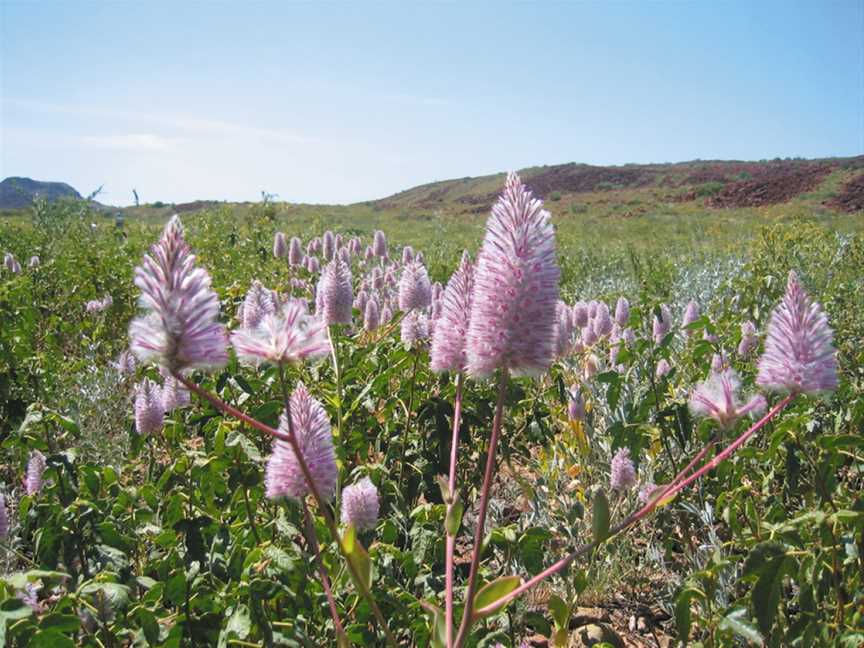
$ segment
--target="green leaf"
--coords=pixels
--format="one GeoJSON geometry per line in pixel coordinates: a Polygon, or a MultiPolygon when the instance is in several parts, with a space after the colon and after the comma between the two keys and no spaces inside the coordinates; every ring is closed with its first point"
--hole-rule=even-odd
{"type": "Polygon", "coordinates": [[[452,537],[455,537],[460,527],[464,510],[464,506],[462,502],[461,498],[458,494],[450,507],[448,507],[447,513],[445,519],[445,529],[448,535],[452,537]]]}
{"type": "MultiPolygon", "coordinates": [[[[361,582],[365,589],[370,589],[372,580],[371,561],[365,549],[356,537],[356,531],[353,525],[348,525],[342,539],[343,549],[347,558],[353,567],[361,582]]],[[[356,581],[354,573],[351,573],[352,579],[356,581]]]]}
{"type": "Polygon", "coordinates": [[[691,587],[685,589],[679,593],[676,599],[674,610],[676,625],[679,637],[686,641],[689,635],[692,621],[691,616],[691,601],[695,599],[700,600],[704,598],[704,593],[700,590],[691,587]]]}
{"type": "Polygon", "coordinates": [[[601,488],[594,497],[592,523],[593,535],[595,542],[602,542],[608,537],[610,525],[610,513],[609,502],[605,493],[601,488]]]}
{"type": "Polygon", "coordinates": [[[556,594],[552,594],[547,604],[557,629],[566,628],[569,626],[570,610],[569,606],[556,594]]]}
{"type": "Polygon", "coordinates": [[[530,574],[535,575],[543,569],[544,545],[553,535],[547,530],[540,527],[531,527],[519,538],[519,554],[523,563],[530,574]]]}
{"type": "Polygon", "coordinates": [[[722,619],[718,627],[722,630],[730,630],[736,635],[752,643],[759,645],[763,644],[763,637],[753,624],[747,615],[747,610],[743,608],[735,608],[722,619]]]}
{"type": "Polygon", "coordinates": [[[95,598],[102,595],[112,610],[117,610],[125,607],[129,601],[130,587],[119,583],[101,582],[96,582],[84,586],[81,591],[85,594],[92,594],[95,598]]]}
{"type": "Polygon", "coordinates": [[[479,614],[480,610],[495,603],[517,588],[521,582],[520,576],[502,576],[486,584],[477,591],[474,600],[474,620],[482,618],[487,614],[479,614]]]}
{"type": "Polygon", "coordinates": [[[35,648],[75,648],[75,643],[68,637],[54,628],[49,630],[41,630],[31,637],[28,642],[28,645],[35,648]]]}
{"type": "Polygon", "coordinates": [[[80,618],[76,615],[56,613],[52,613],[44,616],[40,623],[40,628],[44,630],[53,629],[59,632],[76,632],[80,626],[80,618]]]}

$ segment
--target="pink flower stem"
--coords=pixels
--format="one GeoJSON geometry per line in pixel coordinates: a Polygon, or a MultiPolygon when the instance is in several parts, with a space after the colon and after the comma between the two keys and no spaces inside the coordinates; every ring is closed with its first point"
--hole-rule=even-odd
{"type": "MultiPolygon", "coordinates": [[[[241,412],[223,401],[217,396],[205,390],[177,373],[173,376],[191,390],[212,404],[218,409],[245,422],[251,426],[288,442],[297,460],[311,494],[315,500],[329,530],[345,559],[346,564],[363,597],[367,600],[390,645],[395,647],[398,645],[388,627],[382,613],[370,591],[360,577],[352,562],[344,552],[336,524],[327,504],[322,498],[310,472],[295,435],[290,410],[286,402],[286,417],[288,424],[288,434],[286,435],[241,412]]],[[[280,377],[285,393],[284,369],[280,366],[280,377]]]]}
{"type": "MultiPolygon", "coordinates": [[[[606,541],[630,527],[656,509],[660,503],[676,494],[717,466],[730,456],[753,435],[789,404],[797,394],[790,394],[782,400],[763,417],[722,451],[688,478],[679,480],[685,474],[695,465],[695,460],[688,465],[671,484],[666,487],[660,496],[651,498],[647,504],[611,529],[606,538],[580,547],[545,570],[525,582],[505,596],[478,611],[477,614],[487,615],[499,610],[546,578],[563,570],[578,557],[593,550],[606,541]]],[[[703,456],[708,453],[707,447],[698,453],[703,456]]]]}
{"type": "MultiPolygon", "coordinates": [[[[453,642],[454,608],[454,568],[455,536],[448,533],[446,537],[445,562],[445,621],[447,648],[452,648],[453,642]]],[[[461,420],[461,415],[463,384],[463,375],[460,371],[456,378],[456,392],[454,404],[453,427],[450,454],[450,461],[448,485],[451,497],[455,497],[457,453],[461,420]]]]}
{"type": "Polygon", "coordinates": [[[472,623],[473,601],[477,586],[480,557],[484,538],[486,517],[489,501],[489,495],[495,468],[495,456],[502,423],[504,402],[509,375],[507,368],[501,370],[499,380],[497,401],[493,421],[492,431],[488,449],[477,522],[468,583],[462,620],[454,644],[455,648],[460,648],[466,640],[472,623]]]}
{"type": "Polygon", "coordinates": [[[333,620],[336,633],[339,640],[339,645],[350,645],[341,622],[331,588],[328,574],[322,560],[313,520],[308,508],[304,502],[302,508],[303,508],[307,531],[307,538],[311,549],[315,557],[315,560],[326,596],[331,616],[333,620]]]}

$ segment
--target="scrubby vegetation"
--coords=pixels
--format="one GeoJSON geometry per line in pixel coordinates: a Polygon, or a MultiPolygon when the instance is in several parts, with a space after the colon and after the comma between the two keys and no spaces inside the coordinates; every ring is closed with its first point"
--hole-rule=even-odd
{"type": "MultiPolygon", "coordinates": [[[[147,313],[181,308],[174,299],[142,310],[135,271],[152,244],[181,230],[163,230],[167,218],[127,219],[121,228],[80,203],[35,203],[33,211],[0,224],[0,251],[21,262],[0,269],[0,481],[6,517],[0,521],[0,642],[12,646],[310,646],[355,645],[577,646],[592,641],[654,645],[859,646],[864,639],[864,502],[861,497],[864,460],[864,241],[858,220],[839,222],[793,204],[790,217],[749,211],[715,212],[633,196],[615,205],[603,202],[612,187],[574,202],[565,194],[553,209],[557,304],[550,321],[528,296],[551,294],[547,278],[526,292],[517,279],[486,297],[504,299],[513,290],[532,319],[510,346],[554,332],[555,359],[545,364],[533,353],[486,354],[487,373],[469,352],[466,371],[432,371],[435,329],[458,331],[459,318],[447,320],[444,286],[461,263],[463,248],[476,261],[487,214],[414,218],[368,205],[339,209],[287,206],[268,201],[243,210],[217,206],[184,216],[182,236],[212,280],[215,329],[200,334],[212,343],[221,328],[252,333],[221,359],[204,343],[182,353],[159,337],[159,351],[141,349],[160,327],[149,320],[130,356],[129,323],[147,313]],[[836,348],[836,385],[809,373],[779,394],[760,366],[773,312],[797,284],[822,306],[836,348]],[[307,300],[312,316],[296,306],[305,342],[264,349],[259,316],[280,312],[287,297],[307,300]],[[306,454],[314,489],[292,451],[294,433],[333,447],[332,474],[327,454],[306,454]],[[729,394],[741,398],[719,414],[698,402],[729,394]],[[551,567],[555,572],[523,593],[524,584],[551,567]],[[289,419],[281,416],[292,394],[300,401],[289,419]],[[301,382],[319,406],[303,405],[301,382]],[[458,461],[450,460],[456,419],[458,461]],[[342,299],[347,269],[352,304],[342,299]]],[[[498,330],[493,320],[480,327],[469,308],[463,323],[476,336],[498,330]]],[[[170,295],[203,295],[187,282],[170,295]]],[[[189,332],[178,315],[171,336],[189,332]]]]}

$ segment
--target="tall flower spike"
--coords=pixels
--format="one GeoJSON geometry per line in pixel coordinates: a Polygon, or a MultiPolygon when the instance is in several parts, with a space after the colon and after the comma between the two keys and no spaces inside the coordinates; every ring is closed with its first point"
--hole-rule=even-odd
{"type": "MultiPolygon", "coordinates": [[[[316,488],[323,499],[329,501],[335,494],[338,473],[329,420],[321,404],[311,396],[303,384],[299,384],[291,395],[290,402],[291,423],[299,448],[316,488]]],[[[310,492],[309,488],[296,456],[289,442],[278,438],[274,440],[273,449],[265,470],[265,495],[271,499],[286,497],[301,499],[310,492]]],[[[278,430],[288,435],[289,427],[287,416],[283,413],[278,430]]]]}
{"type": "Polygon", "coordinates": [[[320,264],[319,259],[315,256],[307,256],[305,261],[307,273],[308,272],[311,274],[317,274],[320,270],[320,264]]]}
{"type": "Polygon", "coordinates": [[[370,478],[366,477],[347,487],[342,492],[342,500],[341,519],[344,525],[352,525],[359,531],[372,529],[376,526],[379,514],[380,503],[377,489],[370,478]]]}
{"type": "Polygon", "coordinates": [[[386,236],[383,231],[377,230],[374,232],[372,248],[374,255],[380,258],[385,258],[388,256],[386,236]]]}
{"type": "Polygon", "coordinates": [[[287,256],[288,252],[288,247],[285,234],[277,231],[274,237],[273,254],[275,258],[283,258],[287,256]]]}
{"type": "Polygon", "coordinates": [[[323,356],[330,352],[330,345],[325,325],[320,319],[309,314],[304,302],[292,299],[275,312],[266,314],[255,328],[243,328],[232,333],[231,340],[241,363],[256,367],[263,362],[269,362],[276,365],[293,364],[323,356]]]}
{"type": "Polygon", "coordinates": [[[191,397],[188,389],[168,372],[161,370],[164,379],[160,394],[163,411],[169,413],[174,411],[175,409],[187,407],[191,404],[191,397]]]}
{"type": "Polygon", "coordinates": [[[380,324],[380,314],[377,300],[372,296],[365,304],[363,325],[365,330],[370,332],[376,330],[380,324]]]}
{"type": "Polygon", "coordinates": [[[667,375],[671,370],[671,366],[668,361],[664,358],[659,360],[656,366],[655,371],[655,378],[659,380],[667,375]]]}
{"type": "Polygon", "coordinates": [[[691,300],[686,306],[682,321],[682,326],[685,330],[685,333],[688,337],[693,335],[694,331],[686,328],[691,324],[697,320],[700,316],[699,306],[696,302],[691,300]]]}
{"type": "Polygon", "coordinates": [[[584,328],[588,325],[589,319],[588,307],[585,302],[579,301],[573,307],[573,317],[574,325],[580,328],[584,328]]]}
{"type": "Polygon", "coordinates": [[[304,255],[301,240],[296,236],[291,238],[288,250],[288,261],[290,266],[294,267],[298,267],[303,263],[304,255]]]}
{"type": "Polygon", "coordinates": [[[327,262],[332,261],[335,254],[335,239],[334,234],[331,230],[326,230],[322,238],[322,255],[327,262]]]}
{"type": "Polygon", "coordinates": [[[613,328],[613,323],[608,306],[604,303],[600,302],[597,307],[592,324],[594,331],[598,338],[600,338],[610,334],[613,328]]]}
{"type": "Polygon", "coordinates": [[[145,255],[142,265],[136,268],[135,284],[142,290],[139,302],[146,314],[133,320],[130,325],[131,349],[143,363],[155,362],[173,371],[192,368],[214,368],[224,366],[228,361],[226,331],[218,321],[219,311],[219,300],[211,288],[209,273],[195,265],[195,258],[183,237],[182,225],[175,215],[166,226],[159,242],[150,248],[150,255],[145,255]]]}
{"type": "Polygon", "coordinates": [[[400,339],[407,349],[412,349],[416,347],[428,338],[429,334],[429,325],[427,317],[423,312],[416,310],[411,310],[401,320],[400,339]]]}
{"type": "Polygon", "coordinates": [[[562,300],[558,300],[556,307],[556,338],[555,349],[556,357],[562,358],[569,354],[572,349],[572,338],[574,333],[572,311],[570,307],[562,300]]]}
{"type": "Polygon", "coordinates": [[[613,490],[622,491],[631,489],[636,483],[636,474],[634,465],[630,457],[630,453],[629,448],[620,448],[614,456],[611,463],[610,478],[610,485],[613,490]]]}
{"type": "Polygon", "coordinates": [[[350,324],[352,320],[353,294],[352,289],[352,277],[350,267],[337,257],[325,267],[318,282],[316,296],[316,314],[326,325],[339,324],[350,324]]]}
{"type": "Polygon", "coordinates": [[[626,327],[629,321],[630,313],[630,308],[628,300],[621,296],[616,303],[615,316],[615,322],[622,329],[626,327]]]}
{"type": "Polygon", "coordinates": [[[764,410],[766,403],[764,397],[757,395],[749,399],[747,403],[742,405],[738,396],[740,381],[734,370],[726,369],[719,372],[714,372],[709,379],[695,388],[692,393],[689,402],[690,411],[694,416],[713,418],[722,429],[730,429],[742,416],[757,414],[764,410]]]}
{"type": "Polygon", "coordinates": [[[665,304],[660,304],[660,315],[655,315],[653,321],[653,330],[652,330],[655,343],[660,344],[671,329],[671,313],[669,309],[665,304]]]}
{"type": "Polygon", "coordinates": [[[511,172],[507,179],[503,194],[493,208],[487,223],[485,238],[479,253],[475,275],[475,286],[467,338],[467,372],[474,377],[485,377],[504,366],[517,375],[537,375],[548,369],[554,359],[556,319],[560,272],[556,260],[554,231],[547,211],[542,208],[542,201],[535,199],[516,174],[511,172]]]}
{"type": "Polygon", "coordinates": [[[408,311],[414,309],[422,309],[427,307],[431,304],[432,289],[426,268],[418,262],[410,262],[403,269],[399,283],[399,310],[408,311]]]}
{"type": "Polygon", "coordinates": [[[43,475],[46,468],[46,460],[44,455],[38,450],[34,450],[31,454],[29,459],[26,473],[25,488],[27,495],[32,496],[36,494],[41,490],[43,483],[43,475]]]}
{"type": "Polygon", "coordinates": [[[404,266],[410,263],[414,260],[414,250],[410,245],[406,245],[402,251],[402,262],[404,266]]]}
{"type": "Polygon", "coordinates": [[[441,302],[441,312],[435,327],[430,354],[430,367],[433,372],[454,371],[464,371],[467,359],[466,350],[466,339],[474,286],[474,267],[468,255],[464,253],[460,264],[449,280],[443,294],[441,302]]]}
{"type": "Polygon", "coordinates": [[[755,324],[751,321],[746,321],[741,326],[741,338],[737,350],[739,355],[743,357],[747,357],[758,347],[759,341],[755,324]]]}
{"type": "Polygon", "coordinates": [[[39,256],[35,255],[33,255],[30,259],[29,264],[29,268],[33,269],[37,268],[41,265],[41,261],[39,256]]]}
{"type": "Polygon", "coordinates": [[[568,408],[567,406],[568,418],[572,421],[583,421],[585,418],[585,403],[579,387],[577,384],[572,384],[569,389],[568,408]]]}
{"type": "Polygon", "coordinates": [[[276,308],[276,298],[273,292],[262,285],[261,282],[255,280],[246,295],[240,310],[240,320],[243,328],[255,328],[265,315],[275,312],[276,308]]]}
{"type": "Polygon", "coordinates": [[[160,431],[163,426],[164,409],[160,388],[147,377],[137,386],[134,409],[136,431],[139,435],[146,436],[160,431]]]}
{"type": "Polygon", "coordinates": [[[767,328],[765,350],[758,363],[757,384],[768,390],[784,393],[800,393],[812,395],[835,391],[838,383],[836,352],[833,345],[833,334],[825,314],[818,303],[812,301],[802,287],[795,272],[790,271],[786,291],[780,303],[774,310],[767,328]]]}

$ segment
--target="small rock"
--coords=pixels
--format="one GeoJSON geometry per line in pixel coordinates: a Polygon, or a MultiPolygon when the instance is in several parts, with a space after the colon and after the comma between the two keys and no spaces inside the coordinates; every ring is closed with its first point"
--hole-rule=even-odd
{"type": "Polygon", "coordinates": [[[615,648],[625,648],[624,642],[618,634],[610,627],[602,622],[598,624],[590,624],[579,628],[572,633],[573,640],[571,644],[572,648],[589,648],[603,642],[610,644],[615,648]]]}

